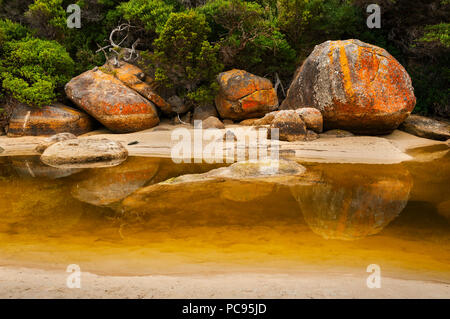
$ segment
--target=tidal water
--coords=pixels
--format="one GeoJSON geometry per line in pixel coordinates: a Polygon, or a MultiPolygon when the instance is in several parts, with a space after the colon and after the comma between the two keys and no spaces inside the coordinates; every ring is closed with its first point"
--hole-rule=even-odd
{"type": "Polygon", "coordinates": [[[70,264],[78,264],[82,270],[99,274],[122,275],[179,274],[246,272],[290,273],[316,271],[366,273],[367,265],[378,264],[385,275],[401,278],[422,279],[450,283],[450,158],[448,154],[438,160],[409,162],[393,165],[329,164],[301,163],[307,168],[308,182],[292,185],[264,185],[248,182],[222,189],[202,188],[194,191],[187,185],[172,193],[161,192],[136,207],[132,205],[135,191],[179,175],[203,173],[220,166],[208,164],[175,164],[169,159],[132,157],[118,167],[85,169],[56,169],[43,165],[37,157],[0,157],[0,266],[36,267],[46,269],[64,269],[70,264]]]}

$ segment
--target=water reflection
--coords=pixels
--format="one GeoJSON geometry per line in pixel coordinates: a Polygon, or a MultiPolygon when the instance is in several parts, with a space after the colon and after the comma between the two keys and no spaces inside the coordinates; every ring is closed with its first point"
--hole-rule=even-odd
{"type": "Polygon", "coordinates": [[[32,219],[39,215],[40,222],[45,222],[44,215],[52,221],[46,228],[55,226],[60,216],[65,225],[73,224],[83,211],[100,212],[121,222],[147,229],[176,225],[185,227],[223,225],[251,226],[300,223],[304,220],[311,230],[324,238],[342,240],[359,239],[378,233],[400,214],[407,202],[413,183],[411,175],[403,165],[373,165],[327,164],[309,165],[304,175],[274,180],[262,178],[237,180],[209,179],[172,185],[158,184],[163,181],[182,175],[204,173],[220,166],[208,164],[174,164],[170,159],[148,158],[130,158],[121,165],[116,167],[87,169],[78,174],[54,180],[38,178],[42,176],[53,178],[67,174],[64,169],[58,174],[58,169],[42,167],[36,158],[11,159],[10,164],[18,174],[0,184],[2,191],[0,200],[3,204],[0,210],[1,218],[27,216],[32,219]],[[34,179],[24,178],[26,170],[32,164],[38,174],[34,179]],[[91,205],[87,211],[85,203],[91,205]]]}
{"type": "Polygon", "coordinates": [[[73,197],[83,202],[98,206],[105,206],[110,205],[121,200],[138,189],[142,187],[153,178],[157,174],[159,166],[159,159],[136,158],[129,158],[126,162],[119,166],[104,169],[98,168],[89,170],[81,180],[73,185],[71,189],[71,193],[73,197]]]}
{"type": "Polygon", "coordinates": [[[74,168],[57,168],[51,167],[46,165],[41,162],[38,156],[34,156],[32,157],[17,157],[11,159],[11,164],[20,177],[24,177],[41,178],[45,178],[54,179],[66,177],[71,175],[82,171],[84,169],[74,168]]]}
{"type": "Polygon", "coordinates": [[[291,188],[292,193],[298,202],[307,223],[313,232],[327,239],[336,239],[347,240],[358,239],[378,233],[400,214],[406,205],[413,182],[409,172],[401,166],[330,164],[315,167],[310,170],[317,172],[318,178],[307,185],[300,185],[291,188]]]}
{"type": "Polygon", "coordinates": [[[427,166],[407,165],[362,165],[306,164],[306,173],[294,179],[285,179],[272,182],[261,180],[229,181],[225,183],[218,180],[191,185],[186,184],[167,191],[156,184],[183,174],[197,174],[209,171],[220,165],[190,164],[174,165],[170,159],[130,158],[120,166],[102,169],[87,169],[77,174],[54,179],[40,177],[30,178],[17,171],[11,159],[0,159],[0,262],[23,265],[28,263],[48,265],[59,263],[62,268],[71,263],[78,263],[87,271],[102,271],[113,274],[180,273],[195,269],[201,271],[222,271],[248,265],[252,271],[258,268],[279,271],[290,267],[295,270],[303,269],[305,262],[329,266],[350,265],[365,269],[368,260],[432,271],[437,270],[450,273],[450,226],[446,219],[437,214],[448,210],[447,198],[449,174],[444,171],[430,179],[430,186],[418,173],[427,166]],[[438,196],[428,196],[425,188],[442,189],[438,196]],[[403,209],[414,189],[415,193],[427,195],[409,201],[407,207],[403,209]],[[145,195],[146,188],[155,190],[145,195]],[[341,239],[359,239],[351,241],[341,239]]]}

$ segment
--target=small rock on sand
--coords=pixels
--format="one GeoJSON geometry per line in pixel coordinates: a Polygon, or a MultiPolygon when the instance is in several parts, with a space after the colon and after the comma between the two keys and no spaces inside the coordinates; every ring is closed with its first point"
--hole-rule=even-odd
{"type": "Polygon", "coordinates": [[[216,117],[212,116],[209,116],[209,117],[202,121],[202,128],[205,129],[213,128],[218,129],[224,129],[225,127],[223,123],[216,117]]]}
{"type": "Polygon", "coordinates": [[[104,138],[83,138],[81,139],[72,139],[59,142],[56,143],[47,148],[41,156],[41,160],[44,164],[55,167],[73,168],[96,167],[109,167],[118,165],[124,161],[125,161],[128,156],[128,152],[124,146],[119,142],[114,141],[104,138]]]}
{"type": "Polygon", "coordinates": [[[440,140],[444,141],[450,138],[450,124],[440,121],[422,116],[416,115],[410,115],[403,123],[400,127],[400,129],[406,132],[417,136],[436,140],[440,140]]]}
{"type": "Polygon", "coordinates": [[[40,142],[38,146],[36,146],[35,151],[39,153],[43,153],[47,148],[54,144],[58,142],[65,141],[65,140],[78,139],[75,135],[71,133],[66,132],[64,133],[59,133],[44,139],[44,140],[40,142]]]}

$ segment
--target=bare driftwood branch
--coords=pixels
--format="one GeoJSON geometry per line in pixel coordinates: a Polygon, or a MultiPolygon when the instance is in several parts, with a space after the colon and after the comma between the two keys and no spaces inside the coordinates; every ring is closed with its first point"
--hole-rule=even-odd
{"type": "Polygon", "coordinates": [[[123,23],[112,30],[107,41],[110,43],[103,47],[97,44],[99,48],[96,53],[102,52],[105,56],[106,60],[112,60],[112,64],[117,67],[120,62],[120,50],[124,49],[125,53],[123,57],[124,61],[134,61],[139,57],[139,53],[136,51],[136,47],[141,39],[137,39],[132,45],[131,48],[124,48],[123,49],[122,44],[129,38],[130,34],[130,29],[135,27],[127,23],[123,23]],[[116,33],[121,33],[126,31],[126,34],[120,41],[116,43],[114,39],[116,33]],[[115,55],[112,59],[110,53],[115,55]],[[109,53],[106,52],[107,49],[109,53]]]}
{"type": "Polygon", "coordinates": [[[286,97],[286,95],[284,87],[281,81],[277,72],[275,72],[275,81],[276,79],[275,87],[275,91],[278,92],[278,86],[281,86],[281,89],[284,97],[286,97]]]}

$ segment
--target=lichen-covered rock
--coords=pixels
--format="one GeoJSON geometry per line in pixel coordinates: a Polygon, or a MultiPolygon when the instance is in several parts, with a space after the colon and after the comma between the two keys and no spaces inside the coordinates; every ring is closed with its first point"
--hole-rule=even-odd
{"type": "Polygon", "coordinates": [[[215,100],[216,106],[219,113],[222,118],[240,120],[259,117],[278,108],[278,100],[276,92],[270,80],[252,74],[242,70],[233,69],[219,74],[217,78],[220,88],[215,100]]]}
{"type": "Polygon", "coordinates": [[[193,113],[193,120],[204,120],[209,117],[211,116],[216,117],[218,117],[218,114],[216,109],[215,106],[211,105],[201,105],[196,107],[195,106],[193,113]]]}
{"type": "Polygon", "coordinates": [[[318,109],[312,108],[307,107],[305,108],[300,108],[296,110],[297,115],[298,114],[305,124],[307,128],[317,133],[321,133],[323,130],[323,119],[322,115],[318,109]]]}
{"type": "Polygon", "coordinates": [[[39,153],[43,153],[48,147],[58,142],[77,138],[74,134],[65,132],[67,133],[59,133],[50,137],[46,138],[42,141],[36,146],[35,151],[39,153]]]}
{"type": "Polygon", "coordinates": [[[92,130],[94,125],[92,120],[86,113],[61,104],[57,104],[46,106],[39,108],[30,107],[22,104],[16,104],[9,122],[8,137],[27,136],[44,136],[53,135],[58,133],[69,132],[76,135],[84,134],[92,130]]]}
{"type": "Polygon", "coordinates": [[[76,77],[66,84],[65,89],[67,96],[76,104],[81,108],[94,117],[106,127],[112,131],[118,133],[134,132],[154,127],[159,123],[159,119],[156,108],[153,103],[149,101],[139,94],[125,85],[118,79],[111,75],[95,69],[83,73],[76,77]]]}
{"type": "Polygon", "coordinates": [[[339,128],[360,134],[384,134],[389,133],[398,127],[411,112],[415,106],[416,100],[409,75],[400,63],[385,50],[376,46],[364,43],[358,40],[351,39],[344,41],[328,41],[317,46],[298,71],[288,91],[287,97],[281,105],[281,109],[296,109],[300,107],[315,107],[322,113],[325,129],[339,128]]]}
{"type": "Polygon", "coordinates": [[[103,138],[86,137],[88,138],[83,138],[67,140],[56,143],[47,148],[41,156],[41,161],[45,164],[53,167],[74,168],[97,167],[109,167],[118,165],[124,161],[125,161],[128,156],[128,152],[124,146],[120,143],[103,138]]]}
{"type": "Polygon", "coordinates": [[[205,129],[213,128],[216,129],[224,129],[225,127],[223,123],[216,117],[212,116],[209,117],[202,121],[202,128],[205,129]]]}
{"type": "Polygon", "coordinates": [[[260,119],[256,118],[252,118],[250,119],[246,119],[240,122],[239,124],[245,126],[253,126],[257,125],[255,123],[260,119]]]}
{"type": "Polygon", "coordinates": [[[257,118],[247,119],[240,122],[241,125],[250,126],[269,125],[270,125],[275,117],[275,116],[279,111],[274,111],[264,115],[262,118],[257,118]]]}
{"type": "Polygon", "coordinates": [[[315,132],[311,130],[307,130],[307,132],[305,140],[308,141],[312,141],[317,139],[321,136],[315,132]]]}
{"type": "Polygon", "coordinates": [[[138,67],[132,64],[122,61],[116,66],[109,62],[102,67],[104,68],[127,86],[137,92],[160,108],[164,113],[169,114],[173,112],[171,106],[159,95],[155,91],[157,86],[153,80],[148,76],[138,67]]]}
{"type": "Polygon", "coordinates": [[[400,127],[400,129],[404,131],[417,136],[436,140],[440,140],[444,141],[450,138],[450,124],[440,121],[417,115],[409,115],[400,127]]]}
{"type": "MultiPolygon", "coordinates": [[[[284,141],[292,142],[293,141],[302,141],[306,139],[307,130],[305,124],[296,112],[292,110],[287,110],[283,111],[277,111],[271,123],[270,129],[278,129],[279,135],[279,140],[284,141]]],[[[268,131],[271,132],[271,130],[268,131]]]]}
{"type": "Polygon", "coordinates": [[[172,111],[178,114],[183,114],[191,110],[191,106],[189,103],[185,103],[185,102],[182,98],[177,95],[173,95],[169,97],[167,101],[171,106],[172,111]]]}

